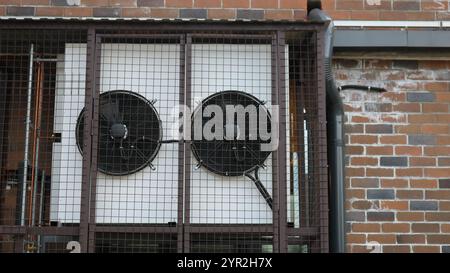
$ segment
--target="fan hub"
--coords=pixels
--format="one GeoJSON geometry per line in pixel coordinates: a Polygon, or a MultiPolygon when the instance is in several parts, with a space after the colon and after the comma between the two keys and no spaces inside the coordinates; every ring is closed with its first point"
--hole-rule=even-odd
{"type": "Polygon", "coordinates": [[[115,124],[113,124],[110,129],[110,134],[113,139],[126,139],[128,132],[127,126],[125,124],[117,123],[115,124]]]}

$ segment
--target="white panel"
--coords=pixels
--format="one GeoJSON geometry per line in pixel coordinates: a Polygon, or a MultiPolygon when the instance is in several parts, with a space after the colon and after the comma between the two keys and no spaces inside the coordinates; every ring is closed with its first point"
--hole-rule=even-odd
{"type": "MultiPolygon", "coordinates": [[[[192,104],[194,109],[208,96],[214,93],[227,90],[237,90],[251,94],[270,105],[272,92],[271,45],[243,44],[192,44],[192,104]]],[[[196,158],[192,156],[191,185],[191,223],[198,223],[247,224],[252,223],[263,224],[272,222],[272,211],[263,198],[252,181],[244,177],[228,177],[215,174],[203,168],[194,168],[197,164],[196,158]]],[[[261,180],[268,192],[272,193],[272,156],[270,155],[266,161],[267,168],[259,171],[261,180]]],[[[286,83],[290,83],[287,78],[286,83]]]]}
{"type": "MultiPolygon", "coordinates": [[[[157,156],[152,163],[157,168],[154,172],[148,166],[137,173],[125,176],[110,176],[99,172],[97,178],[97,202],[96,219],[97,223],[165,223],[177,220],[178,144],[163,144],[157,156]]],[[[126,90],[136,92],[150,100],[156,99],[155,107],[161,117],[164,139],[171,138],[170,130],[174,120],[171,112],[178,103],[179,81],[179,46],[174,44],[102,44],[100,92],[115,90],[126,90]]],[[[79,204],[81,188],[81,174],[82,158],[76,147],[75,130],[77,118],[84,105],[84,89],[86,44],[67,44],[63,62],[57,64],[61,74],[57,78],[57,88],[55,112],[55,132],[63,131],[62,142],[54,144],[52,179],[52,220],[63,222],[79,222],[79,204]]]]}

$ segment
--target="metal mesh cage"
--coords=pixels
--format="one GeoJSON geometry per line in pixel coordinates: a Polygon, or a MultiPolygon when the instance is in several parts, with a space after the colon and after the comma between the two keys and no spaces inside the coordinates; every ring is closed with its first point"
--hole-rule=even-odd
{"type": "Polygon", "coordinates": [[[109,24],[63,23],[58,27],[41,22],[31,25],[24,23],[5,23],[0,28],[0,88],[3,99],[0,103],[0,252],[7,252],[219,252],[319,252],[328,250],[326,143],[322,51],[322,25],[300,23],[278,24],[214,23],[113,23],[109,24]]]}

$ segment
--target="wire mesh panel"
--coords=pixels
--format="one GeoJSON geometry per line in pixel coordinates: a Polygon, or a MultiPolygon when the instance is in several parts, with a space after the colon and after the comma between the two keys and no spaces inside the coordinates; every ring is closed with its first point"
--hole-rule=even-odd
{"type": "MultiPolygon", "coordinates": [[[[84,105],[83,84],[85,66],[78,60],[87,54],[78,48],[74,48],[71,54],[77,58],[65,59],[65,43],[86,42],[86,34],[84,30],[63,30],[57,31],[10,29],[0,29],[0,90],[2,98],[0,102],[0,226],[25,226],[30,227],[63,226],[68,223],[77,223],[80,212],[80,197],[77,191],[80,177],[79,165],[70,159],[77,156],[73,149],[74,144],[67,141],[76,132],[62,117],[77,118],[77,105],[84,105]]],[[[21,246],[14,250],[19,251],[34,252],[45,251],[43,237],[37,234],[24,234],[21,246]]]]}
{"type": "Polygon", "coordinates": [[[216,32],[208,28],[170,28],[162,31],[157,27],[146,29],[123,25],[104,29],[94,24],[86,30],[0,30],[0,89],[4,98],[0,103],[0,164],[1,168],[0,217],[0,251],[55,252],[72,252],[77,250],[66,245],[80,243],[84,252],[315,252],[323,249],[321,231],[323,212],[322,196],[324,167],[320,165],[324,133],[320,123],[320,76],[317,43],[317,28],[283,32],[281,26],[266,30],[225,29],[216,32]]]}

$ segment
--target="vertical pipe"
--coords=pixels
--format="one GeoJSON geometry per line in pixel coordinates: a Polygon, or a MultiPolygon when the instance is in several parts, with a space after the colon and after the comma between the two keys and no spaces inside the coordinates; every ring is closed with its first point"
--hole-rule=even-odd
{"type": "Polygon", "coordinates": [[[44,170],[42,171],[41,180],[40,198],[40,199],[38,224],[40,227],[43,223],[43,219],[42,218],[44,203],[45,179],[45,172],[44,170]]]}
{"type": "Polygon", "coordinates": [[[37,108],[36,113],[36,121],[34,125],[36,134],[35,135],[35,153],[34,151],[35,156],[34,163],[35,161],[34,168],[34,176],[32,185],[33,193],[31,205],[32,206],[31,213],[31,226],[35,226],[36,203],[37,185],[39,169],[39,147],[41,123],[41,119],[43,92],[43,85],[44,67],[43,63],[39,63],[38,72],[37,97],[38,102],[36,104],[37,108]]]}
{"type": "Polygon", "coordinates": [[[25,221],[26,199],[27,181],[28,171],[28,159],[29,139],[29,135],[31,119],[31,108],[32,92],[33,70],[33,65],[34,45],[32,44],[30,45],[29,60],[29,76],[28,80],[27,101],[26,126],[25,138],[24,155],[24,165],[22,187],[22,194],[21,217],[21,226],[25,225],[25,221]]]}

